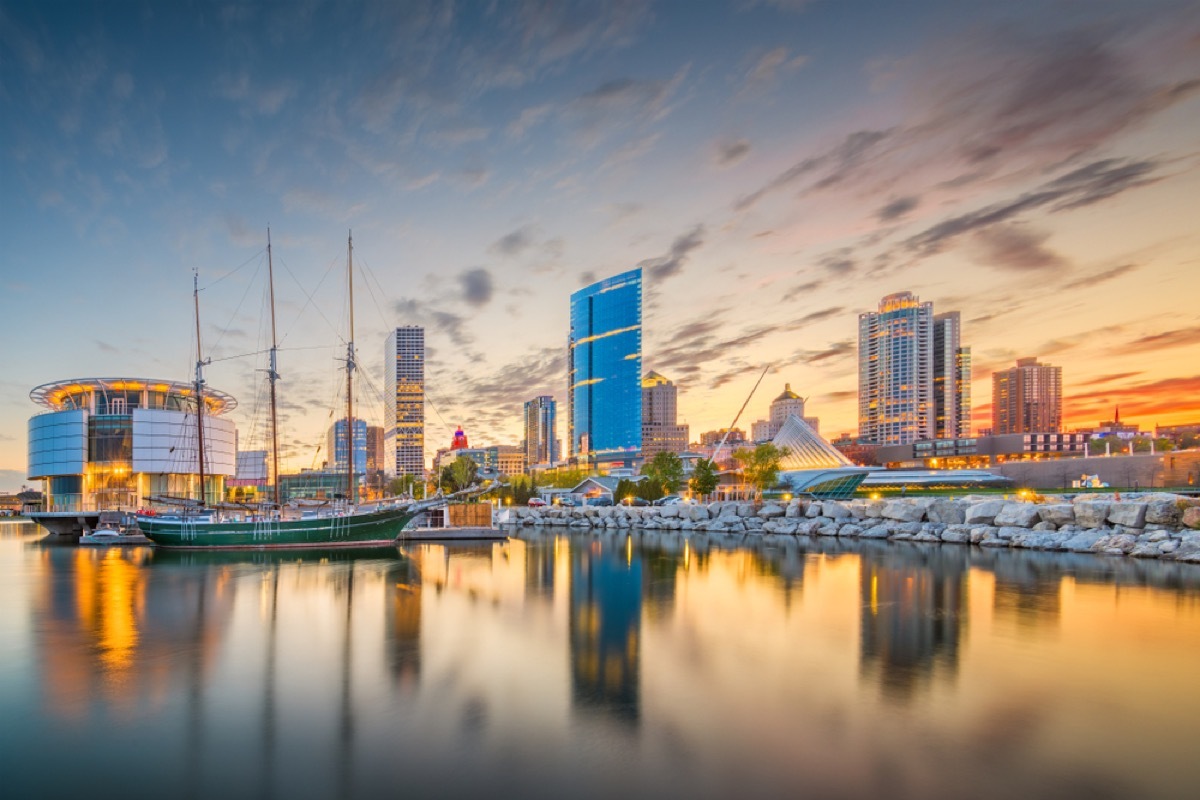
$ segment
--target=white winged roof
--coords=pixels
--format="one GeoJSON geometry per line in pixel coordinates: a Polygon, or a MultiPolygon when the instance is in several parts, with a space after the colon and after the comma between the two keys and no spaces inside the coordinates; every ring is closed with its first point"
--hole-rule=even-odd
{"type": "Polygon", "coordinates": [[[802,419],[790,413],[771,442],[778,447],[787,449],[787,455],[781,460],[780,469],[786,471],[855,466],[849,459],[827,442],[802,419]]]}

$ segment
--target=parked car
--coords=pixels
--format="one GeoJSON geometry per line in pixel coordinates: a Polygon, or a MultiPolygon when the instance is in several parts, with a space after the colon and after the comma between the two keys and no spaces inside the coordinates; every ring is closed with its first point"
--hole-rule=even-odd
{"type": "Polygon", "coordinates": [[[631,506],[636,506],[640,507],[649,506],[650,502],[639,497],[633,496],[624,498],[620,501],[622,505],[631,506]]]}
{"type": "Polygon", "coordinates": [[[653,501],[652,505],[657,506],[673,505],[681,503],[684,499],[680,496],[675,494],[671,494],[653,501]]]}
{"type": "Polygon", "coordinates": [[[539,497],[533,497],[529,499],[528,504],[529,507],[543,507],[547,505],[546,501],[539,497]]]}
{"type": "Polygon", "coordinates": [[[612,506],[613,502],[611,496],[601,495],[600,496],[592,497],[586,499],[586,504],[589,506],[612,506]]]}
{"type": "Polygon", "coordinates": [[[575,507],[577,504],[572,498],[568,497],[560,497],[555,499],[554,504],[565,507],[575,507]]]}

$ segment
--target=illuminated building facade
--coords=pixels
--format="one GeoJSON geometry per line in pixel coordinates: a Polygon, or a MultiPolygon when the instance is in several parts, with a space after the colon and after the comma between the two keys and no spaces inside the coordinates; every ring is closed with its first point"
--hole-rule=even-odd
{"type": "Polygon", "coordinates": [[[688,449],[689,427],[677,423],[677,388],[674,383],[658,373],[653,371],[647,373],[642,380],[642,455],[647,462],[660,452],[682,453],[688,449]]]}
{"type": "MultiPolygon", "coordinates": [[[[197,407],[193,384],[132,378],[88,378],[45,384],[30,391],[31,400],[48,410],[29,419],[28,478],[43,480],[46,511],[51,513],[111,510],[136,510],[157,495],[198,499],[200,495],[197,407]]],[[[233,478],[237,470],[237,433],[234,423],[223,416],[237,405],[228,394],[205,388],[203,422],[205,501],[212,504],[222,499],[226,478],[233,478]]]]}
{"type": "Polygon", "coordinates": [[[557,403],[551,396],[538,396],[524,403],[524,423],[525,461],[528,466],[539,465],[554,465],[560,458],[557,436],[557,403]]]}
{"type": "Polygon", "coordinates": [[[970,349],[961,345],[961,323],[958,311],[934,316],[932,303],[922,302],[908,291],[884,296],[877,311],[860,314],[859,321],[859,439],[882,445],[906,444],[919,440],[970,435],[970,349]]]}
{"type": "Polygon", "coordinates": [[[961,316],[959,311],[935,315],[933,329],[934,348],[933,355],[935,438],[954,438],[971,436],[971,353],[969,348],[961,345],[961,316]]]}
{"type": "Polygon", "coordinates": [[[425,467],[424,446],[424,405],[425,361],[424,330],[421,326],[402,326],[395,329],[388,335],[385,347],[385,375],[386,431],[384,437],[385,472],[394,476],[412,475],[424,478],[425,467]]]}
{"type": "Polygon", "coordinates": [[[595,283],[572,294],[570,300],[570,327],[568,343],[568,444],[570,457],[582,463],[591,464],[618,462],[630,467],[641,453],[642,271],[635,269],[595,283]]]}
{"type": "Polygon", "coordinates": [[[993,373],[993,399],[992,410],[993,434],[998,435],[1021,433],[1060,432],[1062,425],[1062,394],[1061,367],[1038,363],[1037,358],[1022,358],[1011,368],[993,373]]]}

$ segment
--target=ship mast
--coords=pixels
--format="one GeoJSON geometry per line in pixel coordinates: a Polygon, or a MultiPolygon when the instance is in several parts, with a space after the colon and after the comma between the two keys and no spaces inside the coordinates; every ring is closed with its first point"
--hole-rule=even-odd
{"type": "Polygon", "coordinates": [[[352,231],[348,235],[348,257],[347,264],[349,307],[349,340],[347,346],[347,417],[346,421],[347,459],[347,504],[353,505],[357,502],[354,478],[354,430],[352,376],[355,366],[353,289],[352,244],[352,231]]]}
{"type": "Polygon", "coordinates": [[[279,378],[277,370],[277,350],[276,323],[273,280],[273,268],[269,227],[267,231],[268,244],[267,248],[268,260],[269,296],[271,311],[272,344],[269,356],[269,368],[268,373],[270,388],[271,442],[273,499],[276,506],[280,505],[278,434],[276,391],[276,383],[279,378]]]}
{"type": "Polygon", "coordinates": [[[198,300],[198,271],[194,271],[194,305],[196,329],[197,360],[196,362],[194,388],[196,397],[197,415],[198,470],[199,474],[199,504],[202,508],[206,503],[205,481],[205,457],[203,419],[204,400],[202,392],[204,384],[203,371],[204,362],[201,353],[200,322],[198,300]]]}

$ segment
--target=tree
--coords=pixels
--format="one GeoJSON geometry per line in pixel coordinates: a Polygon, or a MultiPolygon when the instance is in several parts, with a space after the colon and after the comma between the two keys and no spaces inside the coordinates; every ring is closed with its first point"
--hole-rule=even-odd
{"type": "Polygon", "coordinates": [[[752,449],[744,448],[735,451],[734,458],[741,464],[745,480],[756,488],[756,499],[760,499],[764,490],[776,484],[782,460],[787,454],[787,448],[780,448],[769,442],[758,445],[752,449]]]}
{"type": "Polygon", "coordinates": [[[637,496],[637,484],[634,482],[625,478],[621,478],[618,482],[617,486],[613,493],[613,499],[614,503],[619,503],[627,498],[637,496]]]}
{"type": "Polygon", "coordinates": [[[642,469],[642,474],[648,476],[646,483],[655,483],[659,488],[659,496],[674,492],[683,484],[683,463],[677,454],[669,452],[659,452],[642,469]]]}
{"type": "Polygon", "coordinates": [[[473,460],[465,456],[460,456],[449,465],[449,482],[453,491],[460,491],[468,488],[476,482],[478,468],[473,460]]]}
{"type": "Polygon", "coordinates": [[[388,494],[392,496],[411,495],[417,481],[416,477],[412,475],[406,474],[394,478],[388,483],[387,488],[388,494]]]}
{"type": "Polygon", "coordinates": [[[690,488],[696,494],[702,496],[712,495],[719,483],[719,477],[715,466],[710,459],[701,459],[696,462],[690,482],[690,488]]]}
{"type": "Polygon", "coordinates": [[[635,483],[635,495],[640,498],[647,501],[652,502],[659,499],[665,495],[661,484],[654,480],[649,478],[635,483]]]}
{"type": "Polygon", "coordinates": [[[581,482],[587,477],[588,473],[581,469],[572,469],[545,473],[543,478],[546,482],[546,487],[557,488],[573,488],[581,482]]]}

